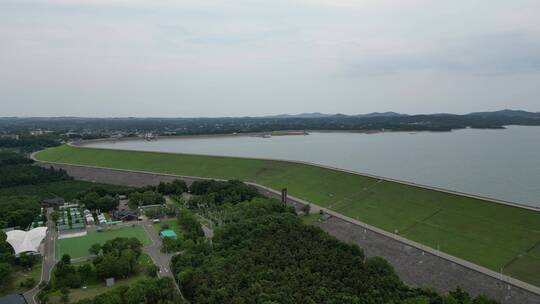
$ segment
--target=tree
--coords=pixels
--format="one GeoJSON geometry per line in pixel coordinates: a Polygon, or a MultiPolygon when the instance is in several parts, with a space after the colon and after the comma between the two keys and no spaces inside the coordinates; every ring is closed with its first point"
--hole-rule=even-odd
{"type": "Polygon", "coordinates": [[[177,219],[178,223],[182,229],[186,238],[189,239],[196,240],[201,237],[204,237],[204,232],[202,229],[201,225],[194,215],[188,210],[182,209],[179,213],[177,219]]]}
{"type": "Polygon", "coordinates": [[[159,218],[162,217],[165,212],[163,207],[150,207],[144,209],[144,213],[148,218],[153,219],[159,218]]]}
{"type": "Polygon", "coordinates": [[[112,254],[117,257],[121,255],[122,251],[126,249],[132,249],[135,254],[137,259],[142,252],[142,244],[139,239],[135,238],[129,238],[119,237],[112,240],[106,241],[102,247],[101,247],[104,255],[108,254],[112,254]]]}
{"type": "Polygon", "coordinates": [[[81,201],[86,208],[90,210],[94,210],[98,209],[98,201],[100,200],[100,196],[95,192],[88,192],[81,200],[81,201]]]}
{"type": "MultiPolygon", "coordinates": [[[[25,195],[18,196],[0,196],[0,222],[2,225],[0,228],[9,227],[19,227],[24,229],[30,225],[40,212],[41,207],[39,199],[37,197],[25,195]]],[[[2,172],[0,172],[1,177],[2,172]]]]}
{"type": "Polygon", "coordinates": [[[311,204],[308,203],[308,204],[303,205],[302,210],[303,211],[305,215],[309,215],[311,208],[311,204]]]}
{"type": "Polygon", "coordinates": [[[117,197],[113,197],[109,195],[105,195],[98,200],[97,205],[98,209],[102,211],[109,211],[117,208],[119,204],[119,200],[117,197]]]}
{"type": "Polygon", "coordinates": [[[118,258],[111,253],[104,255],[102,259],[95,266],[97,276],[103,279],[112,277],[119,278],[122,273],[121,265],[117,262],[119,262],[118,258]]]}
{"type": "Polygon", "coordinates": [[[90,254],[97,255],[100,253],[101,249],[101,245],[98,243],[96,243],[92,245],[88,250],[90,254]]]}
{"type": "Polygon", "coordinates": [[[164,238],[162,241],[162,251],[167,253],[176,252],[182,249],[182,242],[180,239],[168,238],[164,238]]]}
{"type": "Polygon", "coordinates": [[[164,197],[160,194],[153,191],[146,191],[144,192],[135,192],[130,194],[128,204],[130,208],[135,209],[140,206],[153,205],[158,205],[166,203],[164,197]]]}
{"type": "Polygon", "coordinates": [[[148,266],[146,270],[147,275],[151,277],[157,277],[158,271],[159,271],[159,267],[157,265],[151,264],[153,265],[148,266]]]}
{"type": "Polygon", "coordinates": [[[6,286],[7,283],[11,281],[12,270],[10,265],[6,263],[0,263],[0,289],[6,286]]]}
{"type": "Polygon", "coordinates": [[[20,265],[27,268],[31,268],[37,261],[37,256],[24,253],[21,253],[17,261],[20,265]]]}
{"type": "Polygon", "coordinates": [[[124,249],[121,253],[119,260],[120,261],[125,264],[125,266],[120,268],[124,271],[125,271],[124,276],[128,276],[134,273],[135,273],[137,264],[137,258],[136,254],[133,250],[129,249],[124,249]]]}
{"type": "Polygon", "coordinates": [[[7,237],[7,235],[1,229],[0,232],[0,263],[7,263],[12,264],[14,260],[14,257],[11,245],[6,241],[7,237]]]}
{"type": "Polygon", "coordinates": [[[65,264],[66,265],[67,265],[71,264],[71,258],[69,254],[64,254],[61,258],[61,263],[65,264]]]}
{"type": "Polygon", "coordinates": [[[178,195],[183,193],[183,192],[187,191],[187,186],[185,182],[185,181],[177,179],[170,183],[160,182],[158,186],[157,187],[157,191],[162,194],[167,195],[178,195]]]}
{"type": "Polygon", "coordinates": [[[80,276],[82,282],[86,283],[90,281],[90,280],[94,278],[94,271],[91,265],[89,264],[84,264],[80,266],[79,266],[77,270],[80,276]]]}

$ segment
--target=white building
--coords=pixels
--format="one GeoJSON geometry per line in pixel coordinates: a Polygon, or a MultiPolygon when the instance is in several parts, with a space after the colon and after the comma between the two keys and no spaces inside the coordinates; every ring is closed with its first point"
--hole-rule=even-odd
{"type": "Polygon", "coordinates": [[[39,252],[39,248],[40,244],[46,235],[47,227],[39,227],[33,229],[29,231],[15,230],[9,231],[6,233],[7,237],[6,241],[14,248],[15,254],[19,254],[25,252],[39,252]]]}

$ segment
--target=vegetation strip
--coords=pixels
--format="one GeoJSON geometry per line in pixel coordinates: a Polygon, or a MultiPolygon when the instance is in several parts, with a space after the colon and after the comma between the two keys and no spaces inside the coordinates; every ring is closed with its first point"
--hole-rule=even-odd
{"type": "MultiPolygon", "coordinates": [[[[354,193],[376,181],[370,177],[298,163],[281,161],[161,153],[124,151],[61,146],[37,153],[35,158],[46,161],[183,175],[228,179],[239,178],[275,189],[288,188],[290,194],[324,207],[339,203],[352,196],[351,202],[332,210],[392,233],[398,233],[417,222],[422,222],[402,235],[406,238],[464,259],[498,272],[502,266],[518,256],[527,257],[526,250],[540,240],[540,213],[526,209],[492,203],[478,199],[390,182],[381,183],[368,191],[367,196],[355,198],[354,193]],[[440,213],[425,222],[421,221],[439,209],[440,213]]],[[[540,285],[540,277],[521,278],[520,270],[506,269],[515,277],[536,285],[540,285]]],[[[537,259],[530,259],[530,268],[538,268],[540,263],[537,259]]]]}

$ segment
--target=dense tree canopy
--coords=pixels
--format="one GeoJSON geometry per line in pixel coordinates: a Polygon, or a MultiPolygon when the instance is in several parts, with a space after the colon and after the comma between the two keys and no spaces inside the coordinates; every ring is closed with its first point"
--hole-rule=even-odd
{"type": "Polygon", "coordinates": [[[181,209],[177,217],[178,223],[183,232],[186,239],[196,240],[201,237],[204,237],[204,232],[201,227],[201,225],[193,213],[185,209],[181,209]]]}
{"type": "Polygon", "coordinates": [[[28,227],[40,212],[40,202],[37,197],[29,196],[0,196],[0,228],[15,227],[19,227],[24,228],[28,227]]]}
{"type": "Polygon", "coordinates": [[[54,287],[59,289],[67,287],[72,288],[78,288],[82,286],[82,284],[87,282],[93,278],[94,273],[91,266],[87,264],[83,264],[82,266],[76,266],[71,264],[71,257],[68,255],[64,255],[56,265],[53,271],[54,277],[54,287]]]}
{"type": "Polygon", "coordinates": [[[136,273],[138,264],[138,259],[142,252],[142,243],[136,238],[126,238],[120,237],[108,241],[98,249],[99,244],[94,244],[90,249],[90,253],[95,254],[97,251],[98,255],[93,261],[95,268],[96,274],[98,277],[103,279],[111,277],[118,278],[126,278],[136,273]]]}
{"type": "Polygon", "coordinates": [[[89,192],[81,198],[81,201],[87,209],[92,210],[99,210],[103,212],[110,211],[118,207],[119,203],[118,197],[107,194],[101,197],[97,192],[89,192]]]}
{"type": "Polygon", "coordinates": [[[170,183],[160,182],[156,189],[160,193],[166,195],[179,195],[187,191],[188,188],[185,182],[185,181],[177,179],[170,183]]]}
{"type": "Polygon", "coordinates": [[[4,165],[0,166],[0,188],[17,186],[39,184],[41,183],[71,179],[64,170],[60,169],[48,168],[50,169],[29,165],[22,165],[4,165]]]}
{"type": "Polygon", "coordinates": [[[11,245],[6,241],[7,237],[6,233],[4,231],[0,230],[0,263],[12,263],[14,257],[13,256],[13,251],[11,245]]]}
{"type": "Polygon", "coordinates": [[[60,141],[55,136],[47,137],[23,136],[18,139],[6,138],[0,138],[0,148],[5,148],[16,149],[22,152],[28,153],[40,150],[46,148],[56,146],[60,144],[60,141]]]}
{"type": "Polygon", "coordinates": [[[146,191],[144,192],[134,192],[129,195],[129,203],[128,201],[129,206],[133,209],[137,208],[138,206],[157,205],[163,204],[166,202],[165,201],[164,197],[160,194],[156,192],[150,191],[146,191]]]}
{"type": "MultiPolygon", "coordinates": [[[[243,202],[236,205],[230,210],[225,223],[216,232],[212,244],[205,243],[189,248],[182,254],[175,256],[171,263],[185,297],[195,303],[360,303],[364,304],[395,303],[446,303],[450,304],[493,303],[484,298],[472,299],[468,297],[469,301],[456,300],[454,296],[443,297],[430,291],[410,288],[403,284],[389,264],[382,258],[366,258],[360,248],[339,241],[316,227],[303,225],[292,209],[274,200],[259,199],[249,202],[243,202]]],[[[455,294],[461,296],[462,292],[458,290],[455,294]]]]}
{"type": "Polygon", "coordinates": [[[195,181],[190,187],[190,192],[197,196],[192,199],[189,202],[190,207],[197,208],[204,206],[209,207],[219,206],[224,204],[244,201],[248,201],[260,195],[255,187],[245,184],[238,180],[224,181],[206,180],[208,181],[195,181]]]}
{"type": "Polygon", "coordinates": [[[92,299],[85,299],[76,303],[81,304],[132,304],[136,303],[159,304],[179,304],[183,302],[180,296],[176,291],[173,280],[169,278],[165,278],[157,279],[153,278],[141,280],[127,286],[122,286],[97,296],[92,299]]]}
{"type": "Polygon", "coordinates": [[[20,154],[10,151],[1,151],[0,149],[0,166],[11,165],[30,164],[34,161],[28,158],[27,158],[20,154]]]}
{"type": "Polygon", "coordinates": [[[89,193],[97,193],[101,197],[109,195],[110,196],[122,195],[126,195],[130,193],[135,191],[135,188],[125,186],[113,185],[98,185],[89,187],[84,191],[77,193],[76,197],[81,200],[89,193]]]}

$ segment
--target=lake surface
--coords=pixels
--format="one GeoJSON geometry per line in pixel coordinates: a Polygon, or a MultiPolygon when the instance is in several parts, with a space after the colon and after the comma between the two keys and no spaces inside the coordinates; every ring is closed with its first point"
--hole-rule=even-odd
{"type": "Polygon", "coordinates": [[[170,139],[160,139],[156,141],[128,141],[92,143],[87,146],[131,150],[217,155],[305,161],[349,170],[403,180],[497,199],[540,207],[540,127],[509,126],[506,130],[482,130],[468,129],[449,132],[392,132],[372,134],[352,133],[311,133],[307,136],[275,136],[268,138],[241,136],[170,139]]]}

